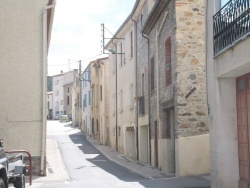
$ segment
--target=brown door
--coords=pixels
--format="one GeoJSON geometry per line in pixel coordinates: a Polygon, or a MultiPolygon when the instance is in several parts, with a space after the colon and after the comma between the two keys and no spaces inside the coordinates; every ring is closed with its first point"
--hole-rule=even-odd
{"type": "Polygon", "coordinates": [[[250,113],[250,90],[249,86],[250,82],[249,83],[250,74],[248,74],[237,78],[236,80],[237,98],[237,121],[238,137],[239,159],[239,168],[240,178],[239,187],[242,188],[249,188],[249,170],[250,166],[249,159],[249,139],[250,113]]]}

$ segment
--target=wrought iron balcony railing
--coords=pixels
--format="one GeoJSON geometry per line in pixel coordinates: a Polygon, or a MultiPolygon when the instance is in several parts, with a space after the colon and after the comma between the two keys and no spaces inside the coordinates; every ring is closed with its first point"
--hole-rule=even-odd
{"type": "Polygon", "coordinates": [[[250,29],[250,0],[231,0],[216,13],[213,18],[214,43],[214,55],[218,54],[220,51],[231,45],[243,36],[249,33],[250,29]]]}

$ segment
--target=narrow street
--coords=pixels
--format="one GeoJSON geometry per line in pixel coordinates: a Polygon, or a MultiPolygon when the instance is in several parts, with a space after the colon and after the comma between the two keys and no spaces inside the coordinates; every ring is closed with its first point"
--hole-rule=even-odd
{"type": "Polygon", "coordinates": [[[178,188],[210,187],[210,182],[204,178],[196,177],[187,177],[183,178],[169,177],[154,179],[144,177],[137,173],[131,171],[126,168],[111,161],[92,145],[86,138],[86,137],[78,128],[72,127],[70,123],[60,123],[57,121],[48,121],[47,134],[47,141],[49,144],[47,150],[48,157],[47,164],[47,177],[35,177],[32,186],[28,185],[28,181],[26,181],[26,186],[32,188],[42,187],[43,188],[65,188],[63,187],[72,188],[74,187],[79,188],[83,187],[108,188],[112,187],[117,188],[123,187],[130,188],[139,188],[146,187],[151,188],[156,187],[161,188],[180,187],[178,188]],[[58,149],[53,149],[54,154],[52,154],[55,159],[51,161],[51,149],[50,147],[51,143],[56,143],[58,149]],[[61,164],[59,168],[52,164],[55,162],[61,164]],[[60,178],[53,178],[61,176],[62,170],[66,173],[60,178]]]}
{"type": "MultiPolygon", "coordinates": [[[[130,171],[125,168],[120,166],[113,162],[108,159],[102,154],[86,140],[86,137],[79,129],[71,127],[71,125],[63,123],[59,123],[58,121],[48,121],[47,138],[56,141],[60,149],[64,164],[69,175],[69,182],[57,183],[57,184],[53,182],[53,187],[57,186],[60,187],[93,187],[143,187],[137,182],[146,179],[141,176],[130,171]]],[[[51,183],[45,185],[42,187],[51,187],[51,183]]],[[[50,170],[53,172],[53,169],[50,170]]]]}

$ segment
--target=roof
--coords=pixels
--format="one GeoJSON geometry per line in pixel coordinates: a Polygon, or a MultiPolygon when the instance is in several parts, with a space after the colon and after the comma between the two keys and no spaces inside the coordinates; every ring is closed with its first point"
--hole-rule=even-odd
{"type": "MultiPolygon", "coordinates": [[[[54,15],[55,7],[48,9],[47,12],[47,48],[49,48],[51,35],[52,28],[54,17],[54,15]]],[[[49,0],[48,5],[47,3],[48,7],[50,5],[56,4],[56,0],[49,0]]]]}

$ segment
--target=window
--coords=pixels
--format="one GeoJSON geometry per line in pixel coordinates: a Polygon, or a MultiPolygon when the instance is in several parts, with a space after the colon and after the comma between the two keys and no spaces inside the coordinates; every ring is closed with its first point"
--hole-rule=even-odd
{"type": "Polygon", "coordinates": [[[97,84],[96,87],[96,95],[95,93],[96,99],[96,105],[95,103],[96,107],[98,105],[99,95],[99,89],[97,84]]]}
{"type": "Polygon", "coordinates": [[[116,112],[116,97],[114,92],[113,94],[113,114],[117,113],[116,112]]]}
{"type": "Polygon", "coordinates": [[[91,105],[91,91],[89,89],[88,93],[89,97],[89,105],[91,105]]]}
{"type": "Polygon", "coordinates": [[[83,107],[86,108],[87,106],[87,96],[88,95],[84,94],[83,107]]]}
{"type": "Polygon", "coordinates": [[[100,85],[100,101],[102,101],[102,85],[100,85]]]}
{"type": "Polygon", "coordinates": [[[94,98],[95,92],[95,87],[93,85],[92,92],[92,107],[94,107],[95,103],[95,96],[94,98]]]}
{"type": "Polygon", "coordinates": [[[133,90],[133,84],[130,84],[130,89],[129,87],[130,91],[130,107],[133,108],[134,107],[134,103],[133,90]]]}
{"type": "Polygon", "coordinates": [[[71,92],[70,91],[69,87],[67,87],[67,93],[71,92]]]}
{"type": "Polygon", "coordinates": [[[151,61],[151,91],[155,90],[154,89],[154,58],[152,58],[151,61]]]}
{"type": "Polygon", "coordinates": [[[56,94],[57,97],[59,95],[59,91],[57,89],[56,94]]]}
{"type": "Polygon", "coordinates": [[[56,85],[60,84],[59,83],[59,80],[56,80],[56,85]]]}
{"type": "Polygon", "coordinates": [[[63,100],[61,100],[60,105],[63,105],[63,100]]]}
{"type": "Polygon", "coordinates": [[[50,103],[48,100],[47,105],[47,109],[49,109],[50,103]]]}
{"type": "Polygon", "coordinates": [[[144,80],[144,74],[142,74],[141,87],[141,96],[144,96],[144,87],[145,89],[144,80]]]}
{"type": "Polygon", "coordinates": [[[67,105],[70,105],[69,96],[67,96],[67,105]]]}
{"type": "Polygon", "coordinates": [[[123,110],[123,91],[121,89],[119,93],[120,95],[120,106],[119,111],[122,112],[123,110]]]}
{"type": "Polygon", "coordinates": [[[171,59],[171,38],[168,38],[165,42],[165,80],[166,86],[170,85],[172,82],[172,73],[171,68],[172,70],[171,66],[172,68],[171,59]]]}
{"type": "Polygon", "coordinates": [[[133,55],[133,33],[131,30],[130,35],[130,56],[132,59],[133,55]]]}

